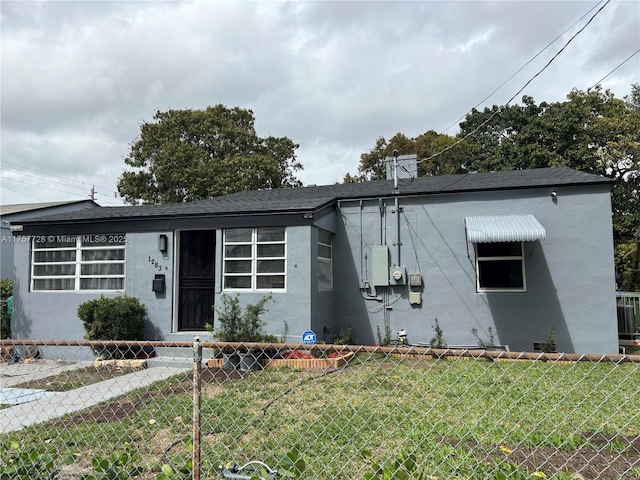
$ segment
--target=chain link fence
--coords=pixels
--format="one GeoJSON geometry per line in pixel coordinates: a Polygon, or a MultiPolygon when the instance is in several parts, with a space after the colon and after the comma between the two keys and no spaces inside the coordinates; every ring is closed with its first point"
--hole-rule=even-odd
{"type": "Polygon", "coordinates": [[[141,342],[35,342],[2,340],[1,386],[0,479],[111,479],[220,478],[394,479],[640,479],[640,355],[573,355],[464,349],[456,350],[409,347],[362,347],[327,345],[244,344],[141,342]]]}

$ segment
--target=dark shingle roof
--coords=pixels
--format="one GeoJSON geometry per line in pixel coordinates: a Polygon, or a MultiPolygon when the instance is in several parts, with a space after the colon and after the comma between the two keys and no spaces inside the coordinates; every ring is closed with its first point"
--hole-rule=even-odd
{"type": "MultiPolygon", "coordinates": [[[[266,190],[246,191],[205,200],[183,203],[112,207],[105,207],[41,217],[33,221],[49,223],[98,220],[103,219],[123,219],[176,217],[210,215],[233,215],[278,212],[295,212],[319,209],[338,200],[372,198],[393,196],[393,180],[384,181],[266,190]]],[[[611,179],[578,171],[566,167],[550,168],[426,177],[421,177],[413,180],[405,179],[399,181],[399,195],[409,196],[481,191],[612,183],[611,179]]]]}

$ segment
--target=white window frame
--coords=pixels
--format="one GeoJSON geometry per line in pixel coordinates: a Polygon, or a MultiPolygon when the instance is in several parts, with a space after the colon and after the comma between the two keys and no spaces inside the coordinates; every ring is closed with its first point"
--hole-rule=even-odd
{"type": "Polygon", "coordinates": [[[318,289],[324,291],[333,290],[333,234],[328,231],[319,229],[318,232],[318,289]],[[326,287],[321,286],[320,281],[320,264],[324,264],[329,266],[329,280],[330,284],[326,287]],[[321,256],[321,247],[328,248],[329,253],[329,257],[321,256]],[[328,244],[322,241],[321,237],[323,233],[327,234],[329,237],[329,243],[328,244]]]}
{"type": "Polygon", "coordinates": [[[31,246],[30,291],[44,293],[48,292],[95,293],[121,293],[125,291],[126,267],[126,234],[110,234],[108,235],[74,235],[42,236],[32,238],[31,246]],[[90,289],[82,288],[82,281],[87,279],[120,279],[122,288],[90,289]],[[90,265],[116,265],[122,265],[122,273],[110,274],[82,274],[83,267],[90,265]],[[63,274],[37,274],[37,266],[73,265],[73,273],[63,274]],[[94,260],[83,260],[83,252],[93,252],[106,251],[122,251],[121,258],[117,258],[94,260]],[[37,261],[36,258],[40,252],[75,252],[74,258],[59,261],[51,260],[43,260],[37,261]],[[37,283],[42,280],[71,280],[74,288],[38,288],[37,283]],[[66,246],[55,246],[56,243],[67,244],[66,246]]]}
{"type": "Polygon", "coordinates": [[[223,250],[222,261],[223,279],[222,283],[223,287],[223,291],[254,292],[285,292],[287,288],[287,229],[284,227],[259,227],[257,228],[249,228],[227,229],[223,231],[223,250]],[[270,272],[258,273],[258,265],[260,261],[268,261],[270,260],[283,261],[283,272],[270,272]],[[282,288],[258,288],[258,278],[268,276],[282,276],[282,288]],[[263,245],[283,245],[283,255],[268,257],[264,256],[258,257],[258,248],[263,245]],[[232,246],[234,245],[241,245],[250,246],[251,256],[239,257],[227,257],[227,246],[232,246]],[[258,241],[260,231],[272,229],[281,229],[283,234],[283,240],[258,241]],[[250,261],[250,272],[227,272],[227,261],[250,261]],[[235,242],[227,240],[227,233],[236,230],[251,230],[251,240],[235,242]],[[250,278],[250,287],[245,288],[235,287],[227,287],[227,279],[233,277],[245,277],[250,278]]]}
{"type": "Polygon", "coordinates": [[[493,242],[496,243],[518,243],[520,246],[520,255],[486,256],[479,256],[478,251],[478,243],[474,244],[475,255],[476,285],[477,292],[481,293],[504,292],[526,292],[526,274],[525,267],[524,242],[493,242]],[[481,284],[480,274],[481,264],[487,264],[491,262],[499,262],[502,261],[507,261],[511,262],[516,261],[520,261],[521,265],[522,279],[522,287],[483,287],[481,284]]]}

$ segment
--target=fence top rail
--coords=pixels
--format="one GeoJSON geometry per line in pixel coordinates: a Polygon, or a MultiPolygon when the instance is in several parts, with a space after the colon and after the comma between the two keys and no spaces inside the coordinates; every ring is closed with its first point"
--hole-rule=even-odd
{"type": "MultiPolygon", "coordinates": [[[[499,350],[488,350],[476,348],[434,348],[423,346],[371,346],[327,344],[269,343],[209,342],[200,342],[200,347],[222,350],[252,349],[261,350],[299,350],[329,352],[340,351],[345,352],[394,354],[412,356],[429,356],[438,358],[453,357],[519,360],[531,360],[551,362],[558,362],[562,361],[579,362],[583,361],[620,363],[625,362],[640,363],[640,355],[614,354],[565,353],[523,352],[499,350]]],[[[78,340],[24,340],[2,339],[0,343],[0,347],[30,346],[75,347],[110,346],[145,346],[157,348],[193,348],[195,342],[177,341],[100,341],[78,340]]]]}

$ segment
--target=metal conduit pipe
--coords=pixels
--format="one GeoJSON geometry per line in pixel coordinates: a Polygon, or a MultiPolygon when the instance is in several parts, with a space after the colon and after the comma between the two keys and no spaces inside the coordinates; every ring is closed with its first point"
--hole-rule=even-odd
{"type": "Polygon", "coordinates": [[[395,204],[396,226],[396,256],[397,266],[402,265],[400,254],[401,256],[400,226],[400,213],[399,200],[396,196],[395,200],[395,204]]]}

